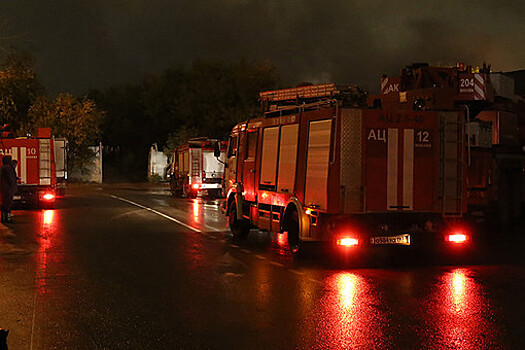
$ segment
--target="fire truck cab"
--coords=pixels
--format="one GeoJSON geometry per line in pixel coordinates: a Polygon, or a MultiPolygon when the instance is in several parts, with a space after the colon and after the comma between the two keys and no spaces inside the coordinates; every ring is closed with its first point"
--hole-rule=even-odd
{"type": "MultiPolygon", "coordinates": [[[[432,85],[416,94],[416,86],[390,89],[389,93],[368,99],[368,107],[356,105],[356,87],[332,84],[314,85],[260,93],[265,117],[248,120],[235,126],[230,135],[225,174],[226,199],[225,207],[232,233],[236,236],[244,236],[254,227],[279,234],[286,234],[290,251],[297,252],[303,241],[324,241],[354,249],[385,245],[410,246],[460,244],[471,240],[471,229],[468,222],[472,183],[470,176],[475,152],[472,139],[474,117],[490,105],[491,84],[486,74],[480,74],[485,79],[481,89],[485,95],[479,104],[476,88],[460,91],[460,78],[476,79],[475,73],[452,70],[437,71],[429,79],[438,77],[446,86],[432,85]]],[[[478,142],[484,131],[488,124],[478,122],[478,142]]],[[[486,164],[479,164],[485,170],[486,164]]]]}

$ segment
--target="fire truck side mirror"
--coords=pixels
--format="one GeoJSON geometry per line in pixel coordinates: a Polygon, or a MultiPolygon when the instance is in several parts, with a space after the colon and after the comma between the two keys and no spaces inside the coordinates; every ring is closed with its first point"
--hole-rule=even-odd
{"type": "Polygon", "coordinates": [[[219,158],[221,153],[221,148],[220,150],[221,146],[220,141],[216,141],[214,145],[214,156],[217,158],[219,158]]]}

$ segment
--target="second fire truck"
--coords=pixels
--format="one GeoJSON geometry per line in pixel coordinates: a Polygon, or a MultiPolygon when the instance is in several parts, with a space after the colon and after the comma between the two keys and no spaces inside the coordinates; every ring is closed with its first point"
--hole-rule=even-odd
{"type": "Polygon", "coordinates": [[[224,168],[224,162],[214,156],[214,148],[215,142],[219,142],[221,150],[226,151],[226,142],[221,142],[216,140],[205,138],[196,138],[188,140],[188,142],[176,148],[172,155],[168,172],[170,184],[170,188],[172,195],[181,197],[194,198],[200,193],[206,192],[210,197],[222,197],[222,180],[224,168]]]}
{"type": "Polygon", "coordinates": [[[484,216],[495,206],[503,208],[512,207],[509,217],[516,217],[523,206],[523,191],[525,161],[522,117],[515,102],[499,95],[491,83],[489,68],[479,71],[461,67],[443,68],[421,65],[407,67],[399,78],[391,79],[396,85],[389,85],[383,80],[384,94],[368,97],[368,107],[356,106],[356,87],[332,84],[314,85],[260,93],[260,97],[264,110],[264,117],[246,121],[233,127],[226,156],[225,184],[227,193],[225,205],[230,227],[235,236],[244,236],[254,227],[279,234],[286,234],[291,252],[297,252],[304,241],[327,241],[340,246],[359,248],[386,245],[416,246],[463,245],[471,239],[470,217],[480,210],[484,216]],[[515,188],[505,194],[501,187],[515,188]]]}

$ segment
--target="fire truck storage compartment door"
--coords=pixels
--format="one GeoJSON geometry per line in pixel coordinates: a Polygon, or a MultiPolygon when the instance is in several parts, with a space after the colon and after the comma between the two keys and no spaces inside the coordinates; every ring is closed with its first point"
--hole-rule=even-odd
{"type": "Polygon", "coordinates": [[[310,122],[309,127],[306,173],[305,196],[305,204],[308,206],[314,206],[322,210],[327,210],[327,191],[330,147],[332,124],[332,119],[314,121],[310,122]]]}
{"type": "Polygon", "coordinates": [[[51,139],[39,139],[39,168],[40,180],[39,185],[51,185],[51,145],[50,147],[51,139]]]}
{"type": "Polygon", "coordinates": [[[187,151],[183,151],[183,164],[182,171],[185,173],[189,173],[189,150],[185,150],[187,151]]]}
{"type": "Polygon", "coordinates": [[[280,150],[278,176],[278,191],[280,192],[293,193],[296,171],[297,148],[299,124],[292,124],[290,125],[286,125],[281,128],[280,150]]]}
{"type": "Polygon", "coordinates": [[[341,157],[340,168],[341,200],[342,198],[341,206],[343,213],[347,214],[359,212],[363,212],[363,199],[361,187],[361,181],[362,143],[361,139],[362,131],[362,110],[358,109],[348,109],[346,108],[341,110],[341,157]]]}
{"type": "Polygon", "coordinates": [[[67,176],[66,171],[67,173],[66,161],[67,157],[66,152],[66,139],[55,139],[54,142],[55,157],[56,175],[59,178],[66,178],[67,176]]]}
{"type": "Polygon", "coordinates": [[[277,166],[278,145],[279,133],[279,127],[270,127],[263,130],[262,152],[261,165],[260,185],[265,186],[275,186],[277,166]]]}

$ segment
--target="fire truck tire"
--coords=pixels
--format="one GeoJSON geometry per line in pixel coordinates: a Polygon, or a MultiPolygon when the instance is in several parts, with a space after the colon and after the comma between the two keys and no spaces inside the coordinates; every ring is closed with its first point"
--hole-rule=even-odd
{"type": "Polygon", "coordinates": [[[194,198],[196,197],[194,191],[193,192],[188,184],[188,186],[184,185],[183,188],[182,193],[182,197],[187,198],[194,198]]]}
{"type": "Polygon", "coordinates": [[[176,189],[171,189],[170,191],[172,196],[176,197],[180,197],[182,196],[182,192],[180,190],[176,189]]]}
{"type": "Polygon", "coordinates": [[[289,214],[285,219],[285,223],[284,230],[287,234],[288,242],[289,249],[292,254],[296,255],[299,253],[300,249],[299,226],[298,218],[298,214],[296,210],[292,210],[289,214]]]}
{"type": "Polygon", "coordinates": [[[237,215],[236,202],[231,202],[228,213],[228,218],[229,226],[234,238],[245,238],[249,234],[250,228],[250,224],[248,220],[242,219],[241,220],[237,219],[237,215]]]}
{"type": "Polygon", "coordinates": [[[172,178],[170,181],[170,189],[171,195],[177,197],[181,197],[182,195],[182,191],[179,187],[175,180],[172,178]]]}

